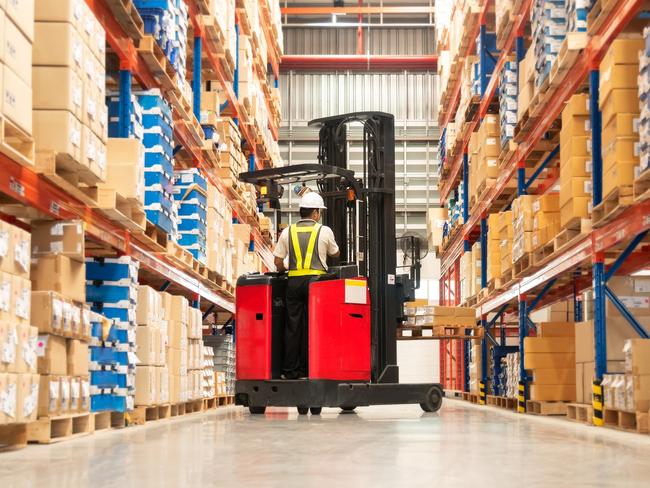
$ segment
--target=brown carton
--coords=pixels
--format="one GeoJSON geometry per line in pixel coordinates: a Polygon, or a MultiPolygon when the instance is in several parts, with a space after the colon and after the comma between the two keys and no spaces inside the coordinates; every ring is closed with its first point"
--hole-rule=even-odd
{"type": "Polygon", "coordinates": [[[33,69],[33,108],[37,110],[65,110],[70,112],[80,119],[82,114],[83,92],[83,84],[81,79],[77,73],[72,69],[68,67],[39,67],[35,66],[33,69]]]}
{"type": "Polygon", "coordinates": [[[169,320],[187,324],[188,320],[188,312],[189,304],[188,300],[184,297],[179,295],[173,295],[171,299],[171,311],[169,320]]]}
{"type": "Polygon", "coordinates": [[[557,369],[570,369],[575,367],[575,353],[538,353],[526,352],[524,355],[524,365],[525,369],[542,369],[546,368],[557,369]]]}
{"type": "Polygon", "coordinates": [[[625,373],[636,375],[650,375],[650,339],[635,338],[626,340],[623,348],[625,364],[625,373]]]}
{"type": "MultiPolygon", "coordinates": [[[[82,157],[82,129],[81,122],[71,113],[66,111],[46,110],[34,110],[33,114],[34,118],[34,137],[37,151],[41,151],[67,154],[75,161],[81,163],[82,157]]],[[[54,164],[53,160],[50,164],[54,164]]]]}
{"type": "Polygon", "coordinates": [[[32,91],[31,86],[21,79],[10,69],[4,65],[2,79],[2,113],[22,130],[31,135],[33,131],[32,108],[32,91]]]}
{"type": "Polygon", "coordinates": [[[533,369],[533,383],[540,385],[566,385],[575,384],[576,380],[576,368],[554,369],[538,369],[533,369]]]}
{"type": "Polygon", "coordinates": [[[575,350],[575,340],[573,336],[566,336],[562,337],[528,337],[524,339],[524,348],[525,354],[532,353],[573,353],[575,350]]]}
{"type": "Polygon", "coordinates": [[[17,421],[25,423],[37,420],[39,395],[39,374],[26,373],[17,375],[17,421]]]}
{"type": "Polygon", "coordinates": [[[14,371],[17,356],[18,338],[18,334],[15,322],[5,321],[0,321],[0,372],[14,371]]]}
{"type": "Polygon", "coordinates": [[[576,401],[576,389],[575,384],[563,385],[539,385],[531,382],[529,391],[531,400],[538,401],[576,401]]]}
{"type": "Polygon", "coordinates": [[[54,416],[57,415],[61,412],[61,376],[41,375],[40,380],[38,411],[38,417],[54,416]]]}
{"type": "Polygon", "coordinates": [[[85,290],[86,286],[85,269],[85,263],[73,260],[65,256],[58,255],[56,256],[42,256],[38,258],[32,266],[32,282],[33,290],[38,291],[55,291],[69,299],[78,302],[85,302],[85,290]]]}
{"type": "Polygon", "coordinates": [[[71,339],[67,341],[67,376],[88,376],[89,372],[89,350],[88,343],[77,339],[71,339]]]}
{"type": "Polygon", "coordinates": [[[541,337],[575,337],[575,323],[571,322],[547,322],[539,324],[538,329],[538,335],[541,337]]]}
{"type": "Polygon", "coordinates": [[[80,35],[72,24],[60,22],[35,22],[35,34],[33,46],[33,66],[65,66],[70,67],[76,71],[80,76],[84,75],[84,45],[80,35]]]}
{"type": "Polygon", "coordinates": [[[136,328],[136,335],[137,355],[141,365],[143,366],[152,365],[158,365],[159,361],[160,341],[161,341],[160,330],[156,328],[147,326],[141,326],[136,328]]]}
{"type": "Polygon", "coordinates": [[[69,221],[53,221],[37,222],[33,224],[32,231],[32,254],[35,256],[50,255],[63,255],[82,262],[85,261],[85,250],[84,225],[81,220],[73,220],[69,221]]]}
{"type": "Polygon", "coordinates": [[[54,292],[44,291],[33,291],[31,295],[31,321],[33,325],[37,327],[39,333],[64,335],[63,322],[63,301],[60,295],[54,292]]]}
{"type": "Polygon", "coordinates": [[[32,284],[30,280],[19,276],[13,276],[12,281],[12,307],[14,318],[18,324],[30,324],[31,304],[31,286],[32,284]]]}
{"type": "Polygon", "coordinates": [[[162,299],[158,291],[148,286],[140,285],[138,288],[138,293],[136,311],[136,321],[138,325],[157,326],[162,317],[161,309],[162,307],[162,299]]]}
{"type": "Polygon", "coordinates": [[[67,344],[65,338],[53,335],[40,335],[38,338],[38,373],[44,375],[66,375],[68,370],[67,351],[67,344]]]}
{"type": "Polygon", "coordinates": [[[158,401],[158,392],[160,389],[158,382],[159,378],[158,368],[150,366],[137,366],[136,369],[135,392],[135,406],[146,405],[155,405],[158,401]]]}

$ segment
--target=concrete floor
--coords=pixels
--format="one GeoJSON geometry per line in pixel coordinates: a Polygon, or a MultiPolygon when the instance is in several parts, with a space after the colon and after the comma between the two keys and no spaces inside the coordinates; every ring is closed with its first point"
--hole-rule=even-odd
{"type": "Polygon", "coordinates": [[[273,410],[263,417],[251,417],[240,409],[233,408],[140,427],[103,433],[50,446],[30,446],[23,450],[0,454],[0,488],[31,487],[182,487],[235,486],[299,488],[328,486],[345,487],[366,487],[507,486],[597,487],[626,486],[650,487],[650,436],[624,433],[575,424],[564,420],[525,416],[448,399],[438,414],[423,414],[417,406],[360,408],[358,414],[339,415],[337,410],[324,410],[322,417],[298,417],[295,410],[273,410]]]}

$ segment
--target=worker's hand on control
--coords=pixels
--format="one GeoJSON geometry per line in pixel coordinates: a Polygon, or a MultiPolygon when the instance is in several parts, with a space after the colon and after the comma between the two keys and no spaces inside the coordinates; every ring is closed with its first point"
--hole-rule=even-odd
{"type": "Polygon", "coordinates": [[[284,259],[275,256],[274,263],[276,267],[276,271],[281,274],[282,273],[286,272],[286,268],[284,263],[284,259]]]}

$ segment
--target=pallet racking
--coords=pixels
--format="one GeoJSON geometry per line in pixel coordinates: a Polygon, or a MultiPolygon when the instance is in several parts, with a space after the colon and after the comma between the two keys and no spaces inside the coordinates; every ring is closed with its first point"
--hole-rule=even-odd
{"type": "MultiPolygon", "coordinates": [[[[520,385],[525,391],[528,380],[523,364],[523,340],[533,325],[528,314],[535,308],[564,299],[574,299],[576,322],[582,318],[579,292],[593,287],[594,295],[595,365],[596,389],[606,371],[605,300],[609,299],[641,337],[647,338],[648,334],[605,283],[615,273],[629,274],[650,266],[650,252],[635,252],[646,239],[650,224],[650,201],[639,199],[603,225],[576,236],[536,266],[532,266],[503,289],[481,293],[477,302],[477,318],[484,328],[483,353],[487,352],[487,341],[500,344],[493,334],[497,323],[508,310],[517,314],[520,346],[520,385]]],[[[464,199],[464,223],[441,255],[440,301],[447,305],[460,304],[460,258],[473,241],[480,240],[482,255],[481,289],[486,290],[487,214],[501,209],[516,196],[524,195],[553,157],[544,159],[530,178],[526,177],[527,159],[547,131],[551,128],[569,97],[585,84],[589,85],[591,124],[593,131],[593,207],[602,202],[602,163],[600,134],[601,118],[598,106],[599,62],[605,52],[620,32],[636,17],[645,4],[639,0],[622,0],[608,3],[590,27],[585,46],[560,73],[559,78],[547,90],[532,128],[519,141],[517,148],[506,155],[494,186],[482,194],[470,212],[468,197],[464,199]]],[[[461,180],[468,187],[467,148],[470,134],[493,101],[497,76],[493,76],[488,86],[483,89],[479,109],[469,119],[460,133],[462,151],[449,160],[442,174],[447,179],[441,185],[441,202],[445,202],[461,180]]],[[[441,378],[445,387],[454,390],[467,390],[468,346],[461,341],[440,341],[441,378]]],[[[497,63],[495,74],[514,48],[519,62],[523,57],[523,31],[532,0],[514,1],[513,18],[515,23],[504,44],[497,63]]],[[[466,31],[485,36],[487,16],[493,1],[482,0],[476,23],[465,24],[466,31]]],[[[450,121],[460,98],[456,95],[452,96],[450,111],[441,114],[441,129],[450,121]]],[[[483,385],[487,382],[487,360],[482,365],[483,385]]],[[[477,39],[474,35],[466,52],[470,53],[477,39]]],[[[554,183],[553,178],[542,185],[547,188],[554,183]]],[[[460,86],[459,78],[453,82],[460,86]]],[[[595,423],[602,425],[602,418],[595,423]]]]}
{"type": "MultiPolygon", "coordinates": [[[[193,58],[193,110],[185,110],[191,104],[183,103],[162,74],[154,68],[150,50],[143,44],[142,21],[130,0],[85,0],[88,5],[104,28],[111,58],[116,58],[119,65],[119,79],[117,85],[122,103],[120,118],[122,128],[130,117],[130,96],[133,85],[145,89],[159,88],[168,102],[179,109],[184,119],[175,124],[174,134],[178,145],[177,150],[186,155],[186,166],[202,168],[210,181],[227,196],[233,210],[233,219],[251,225],[254,249],[261,257],[266,266],[271,267],[273,262],[269,240],[261,235],[256,215],[245,208],[232,187],[224,182],[202,153],[202,136],[197,132],[202,80],[215,78],[227,96],[227,106],[223,108],[224,114],[237,119],[251,168],[261,168],[270,164],[266,157],[258,157],[258,132],[237,95],[238,52],[235,52],[234,77],[228,72],[223,50],[210,33],[209,19],[204,2],[197,0],[185,0],[190,12],[193,40],[188,46],[193,58]]],[[[9,197],[11,203],[19,203],[53,219],[80,219],[84,221],[86,236],[98,246],[100,252],[131,256],[141,264],[141,282],[187,296],[191,300],[199,303],[204,311],[216,309],[234,312],[234,300],[232,292],[209,279],[189,266],[181,266],[169,256],[144,233],[133,232],[39,175],[7,150],[0,153],[0,163],[3,169],[0,175],[0,192],[9,197]]],[[[260,18],[268,49],[268,74],[278,87],[280,50],[266,2],[260,18]]],[[[269,129],[274,139],[278,139],[278,126],[269,117],[269,129]]],[[[242,13],[238,8],[236,15],[236,25],[240,26],[242,13]]],[[[270,92],[265,91],[266,104],[270,103],[270,92]]]]}

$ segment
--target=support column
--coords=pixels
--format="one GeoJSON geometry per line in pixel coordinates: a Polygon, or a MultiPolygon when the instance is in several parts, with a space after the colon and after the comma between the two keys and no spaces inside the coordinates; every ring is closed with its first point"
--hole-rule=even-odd
{"type": "Polygon", "coordinates": [[[463,208],[463,224],[467,223],[469,219],[469,167],[468,154],[466,150],[463,153],[463,208]]]}
{"type": "Polygon", "coordinates": [[[201,119],[200,115],[201,107],[202,79],[202,40],[200,36],[196,36],[194,39],[193,73],[192,87],[193,93],[193,110],[194,114],[199,122],[201,119]]]}
{"type": "Polygon", "coordinates": [[[518,305],[519,309],[519,368],[520,366],[519,377],[518,412],[521,413],[525,413],[526,409],[527,387],[527,377],[524,365],[524,355],[525,351],[524,346],[524,340],[527,335],[527,310],[526,295],[519,295],[518,305]]]}
{"type": "Polygon", "coordinates": [[[120,138],[128,138],[130,135],[130,126],[132,111],[132,104],[131,100],[132,92],[131,88],[132,82],[132,74],[130,70],[126,69],[120,69],[119,88],[119,111],[118,130],[120,138]]]}
{"type": "Polygon", "coordinates": [[[481,315],[481,324],[484,330],[484,336],[481,341],[481,380],[479,386],[479,402],[482,406],[486,404],[486,397],[488,378],[488,353],[489,349],[487,343],[488,324],[487,315],[481,315]]]}
{"type": "Polygon", "coordinates": [[[485,216],[483,216],[480,221],[480,234],[481,256],[481,288],[487,288],[487,265],[488,255],[487,251],[488,231],[487,220],[485,216]]]}

